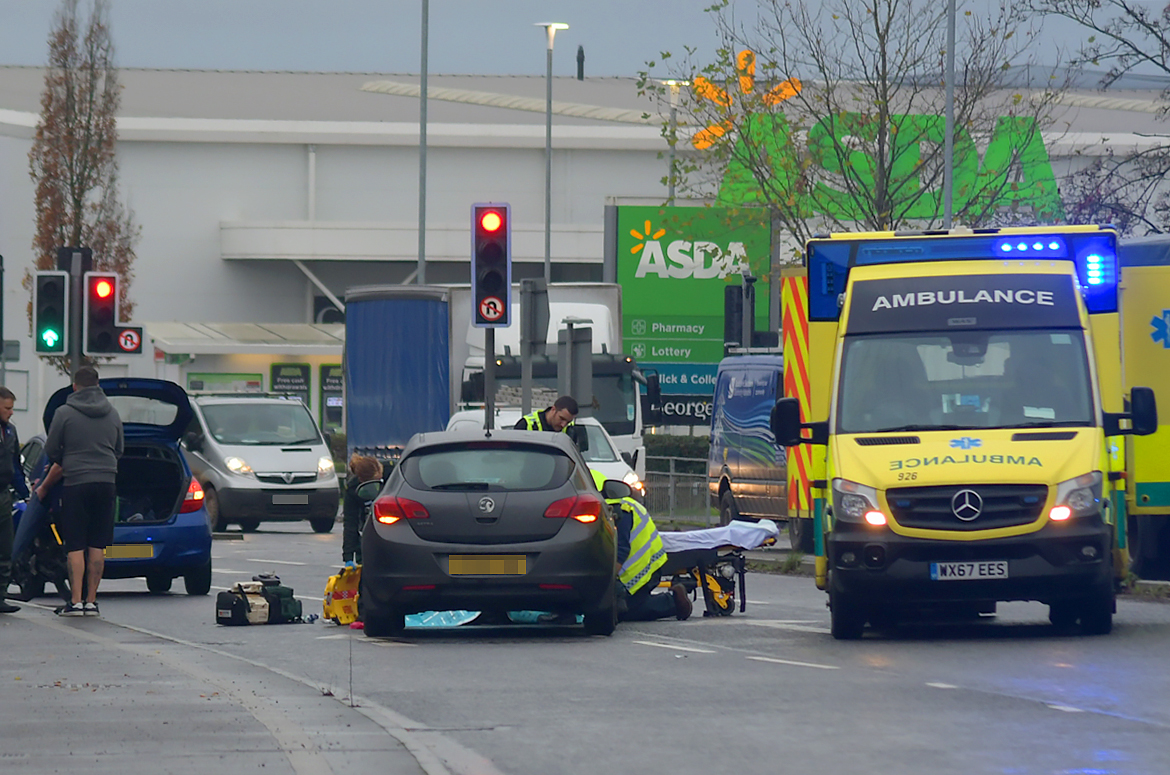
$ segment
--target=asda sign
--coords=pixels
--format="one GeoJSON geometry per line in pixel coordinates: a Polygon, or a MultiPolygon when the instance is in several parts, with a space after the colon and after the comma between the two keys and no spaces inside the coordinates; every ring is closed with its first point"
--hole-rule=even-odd
{"type": "MultiPolygon", "coordinates": [[[[847,167],[856,187],[876,187],[876,161],[862,150],[840,153],[850,137],[873,138],[876,133],[876,119],[870,114],[842,113],[820,119],[807,133],[807,160],[821,169],[816,182],[808,186],[809,172],[793,143],[795,133],[782,115],[754,116],[754,128],[746,134],[758,148],[736,148],[722,179],[716,202],[723,206],[764,205],[767,200],[751,170],[742,163],[743,158],[766,158],[771,161],[772,191],[792,192],[789,205],[805,219],[821,213],[842,221],[864,221],[871,203],[855,199],[844,184],[836,185],[847,167]]],[[[1034,118],[1005,116],[997,119],[981,155],[971,134],[962,124],[954,128],[953,202],[957,212],[966,207],[1025,209],[1041,221],[1055,222],[1063,218],[1063,208],[1048,152],[1034,118]]],[[[943,116],[923,114],[896,114],[889,117],[892,147],[886,155],[891,161],[887,174],[903,193],[898,218],[905,220],[940,218],[943,209],[941,186],[925,190],[925,182],[920,176],[926,146],[941,146],[945,141],[945,121],[943,116]]],[[[737,143],[746,143],[742,133],[737,143]]]]}
{"type": "Polygon", "coordinates": [[[759,279],[756,285],[756,330],[765,330],[768,322],[768,276],[771,264],[770,220],[766,211],[760,208],[713,208],[620,206],[617,217],[617,278],[622,287],[623,343],[626,351],[641,364],[653,367],[676,381],[663,387],[664,392],[684,394],[711,393],[711,385],[693,375],[714,374],[714,366],[723,356],[724,288],[738,285],[744,269],[759,279]]]}

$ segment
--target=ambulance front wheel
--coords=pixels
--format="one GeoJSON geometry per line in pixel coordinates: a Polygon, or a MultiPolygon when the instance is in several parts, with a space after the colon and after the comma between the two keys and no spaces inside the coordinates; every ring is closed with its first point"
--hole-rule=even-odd
{"type": "Polygon", "coordinates": [[[864,610],[853,597],[844,593],[830,589],[831,633],[834,639],[841,640],[861,640],[866,622],[866,615],[864,610]]]}

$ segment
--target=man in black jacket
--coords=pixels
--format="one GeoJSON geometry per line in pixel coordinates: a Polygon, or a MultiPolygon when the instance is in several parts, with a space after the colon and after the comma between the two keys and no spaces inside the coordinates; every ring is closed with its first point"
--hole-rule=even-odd
{"type": "Polygon", "coordinates": [[[63,477],[61,517],[59,523],[67,555],[72,600],[55,611],[62,616],[100,615],[95,595],[104,570],[104,552],[113,537],[118,461],[124,449],[123,427],[119,416],[98,384],[98,373],[92,366],[78,368],[73,380],[73,392],[53,416],[44,450],[52,466],[37,488],[38,497],[43,501],[55,482],[63,477]],[[84,581],[85,601],[81,601],[84,581]]]}
{"type": "Polygon", "coordinates": [[[9,603],[5,599],[11,578],[14,536],[12,512],[14,503],[13,490],[23,499],[28,499],[29,493],[20,457],[20,444],[16,429],[10,422],[14,410],[15,394],[7,388],[0,385],[0,613],[13,613],[20,610],[19,606],[9,603]]]}

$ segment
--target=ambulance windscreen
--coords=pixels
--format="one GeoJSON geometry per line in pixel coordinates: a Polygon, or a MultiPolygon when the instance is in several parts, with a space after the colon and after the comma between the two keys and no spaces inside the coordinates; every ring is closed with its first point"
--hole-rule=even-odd
{"type": "Polygon", "coordinates": [[[844,346],[836,416],[837,434],[886,432],[1031,427],[1092,426],[1093,406],[1084,338],[1080,330],[1028,330],[1024,331],[959,331],[925,334],[872,335],[848,337],[844,346]]]}

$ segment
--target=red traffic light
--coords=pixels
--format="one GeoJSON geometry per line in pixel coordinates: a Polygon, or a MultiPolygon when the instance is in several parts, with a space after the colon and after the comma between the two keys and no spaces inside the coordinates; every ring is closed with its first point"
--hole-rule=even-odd
{"type": "Polygon", "coordinates": [[[96,296],[103,299],[110,297],[113,292],[113,284],[108,280],[100,279],[94,284],[93,289],[96,296]]]}
{"type": "Polygon", "coordinates": [[[480,218],[480,224],[482,229],[486,232],[493,233],[499,230],[503,225],[503,219],[500,213],[494,210],[490,210],[483,213],[480,218]]]}

